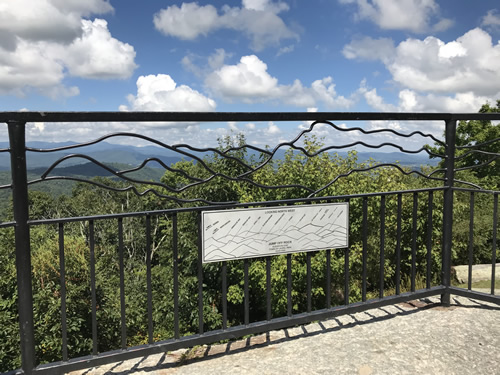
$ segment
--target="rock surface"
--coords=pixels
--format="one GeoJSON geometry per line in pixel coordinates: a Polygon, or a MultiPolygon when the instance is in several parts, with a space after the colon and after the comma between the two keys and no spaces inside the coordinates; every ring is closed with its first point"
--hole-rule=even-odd
{"type": "Polygon", "coordinates": [[[308,325],[277,331],[233,342],[178,351],[167,354],[154,355],[71,373],[72,375],[133,374],[163,375],[172,374],[259,374],[358,374],[362,375],[381,374],[500,374],[500,306],[461,297],[452,296],[452,307],[446,308],[439,306],[439,298],[432,298],[370,310],[308,325]]]}
{"type": "MultiPolygon", "coordinates": [[[[486,280],[491,280],[492,272],[492,264],[479,264],[472,266],[472,283],[486,280]]],[[[461,265],[453,267],[455,271],[455,277],[459,283],[468,283],[468,265],[461,265]]],[[[495,279],[500,281],[500,263],[496,263],[495,268],[495,279]]]]}

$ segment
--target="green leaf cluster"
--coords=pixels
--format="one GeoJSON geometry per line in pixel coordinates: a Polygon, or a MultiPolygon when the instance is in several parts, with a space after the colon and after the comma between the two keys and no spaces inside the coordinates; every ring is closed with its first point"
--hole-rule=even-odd
{"type": "MultiPolygon", "coordinates": [[[[377,297],[381,281],[386,293],[393,293],[398,275],[403,289],[411,286],[412,264],[415,260],[416,284],[440,282],[443,197],[442,191],[434,191],[432,205],[429,204],[429,192],[390,194],[385,197],[385,215],[381,218],[382,200],[381,196],[344,198],[349,202],[349,248],[270,257],[272,317],[285,316],[288,310],[287,288],[289,271],[292,279],[292,313],[300,313],[308,310],[307,265],[310,261],[311,279],[311,306],[313,310],[345,303],[346,257],[349,274],[349,302],[361,301],[362,295],[362,267],[363,249],[366,242],[368,298],[377,297]],[[398,242],[400,246],[400,275],[395,274],[398,242]],[[383,275],[380,279],[380,251],[384,252],[383,275]],[[428,250],[431,258],[431,276],[427,281],[428,250]],[[330,280],[331,299],[327,301],[327,280],[330,280]],[[330,275],[327,275],[326,257],[330,257],[330,275]],[[364,204],[367,212],[365,226],[363,216],[364,204]],[[381,243],[382,230],[386,241],[381,243]]],[[[325,198],[317,203],[333,201],[329,197],[385,192],[397,192],[442,186],[442,181],[423,179],[403,167],[376,167],[375,161],[359,162],[355,150],[344,157],[326,151],[310,158],[298,150],[288,149],[282,159],[263,164],[269,155],[250,154],[246,149],[244,135],[221,138],[218,151],[242,160],[244,164],[216,153],[203,159],[204,164],[217,173],[213,178],[201,162],[181,161],[171,167],[183,173],[168,170],[161,179],[164,184],[183,191],[176,193],[155,187],[161,193],[183,199],[203,199],[209,201],[250,203],[303,198],[310,193],[300,185],[314,191],[323,188],[317,195],[325,198]],[[249,171],[248,165],[258,170],[245,176],[251,181],[238,181],[221,177],[225,175],[235,179],[249,171]],[[287,188],[262,188],[258,185],[272,186],[291,185],[287,188]],[[209,178],[205,184],[196,183],[209,178]]],[[[150,258],[153,340],[165,340],[174,337],[174,221],[177,227],[178,301],[178,323],[181,336],[198,332],[198,279],[199,213],[188,211],[176,213],[134,217],[122,219],[125,308],[128,346],[146,344],[148,340],[147,263],[150,258]],[[149,239],[146,233],[147,219],[150,226],[149,239]]],[[[31,228],[32,271],[37,354],[40,363],[61,360],[61,296],[58,227],[51,225],[38,225],[31,228]]],[[[90,227],[88,221],[64,224],[65,278],[69,358],[92,353],[92,309],[90,227]]],[[[94,245],[98,352],[121,348],[121,307],[120,252],[117,220],[95,220],[94,245]]],[[[177,203],[149,194],[139,197],[130,192],[116,192],[85,184],[76,184],[71,195],[58,197],[42,192],[30,192],[30,218],[35,219],[83,216],[113,213],[150,211],[178,207],[177,203]]],[[[13,228],[0,230],[0,372],[20,366],[13,228]]],[[[266,258],[227,262],[227,325],[232,326],[243,324],[245,295],[244,272],[248,265],[250,322],[267,319],[266,258]]],[[[222,329],[222,263],[203,264],[202,297],[204,330],[222,329]]],[[[491,196],[476,194],[474,233],[474,263],[491,262],[493,202],[491,196]]],[[[455,193],[453,264],[465,264],[468,258],[469,194],[455,193]]],[[[472,182],[486,182],[494,186],[495,163],[488,163],[486,176],[466,169],[459,176],[472,182]]],[[[322,140],[309,135],[304,141],[304,149],[311,155],[322,148],[322,140]]],[[[121,182],[100,177],[95,182],[115,188],[125,187],[121,182]]],[[[422,167],[421,173],[431,173],[430,167],[422,167]]],[[[186,207],[202,205],[198,202],[183,205],[186,207]]]]}

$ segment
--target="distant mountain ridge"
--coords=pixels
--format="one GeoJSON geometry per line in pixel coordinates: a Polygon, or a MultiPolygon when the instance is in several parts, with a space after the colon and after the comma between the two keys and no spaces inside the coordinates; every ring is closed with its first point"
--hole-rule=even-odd
{"type": "MultiPolygon", "coordinates": [[[[106,169],[96,164],[89,162],[87,163],[55,168],[50,172],[49,176],[59,176],[72,177],[87,178],[100,177],[119,178],[106,169]]],[[[137,180],[148,181],[159,181],[164,174],[164,170],[159,168],[152,168],[146,166],[137,171],[128,172],[122,175],[137,180]]],[[[131,165],[119,163],[104,163],[105,166],[114,172],[128,170],[132,168],[131,165]]],[[[40,168],[29,169],[29,173],[38,176],[42,175],[47,169],[47,167],[38,167],[40,168]]]]}
{"type": "MultiPolygon", "coordinates": [[[[118,145],[104,142],[98,144],[74,149],[48,153],[27,152],[28,180],[36,180],[56,161],[66,155],[81,153],[91,157],[115,171],[126,170],[139,166],[146,159],[155,157],[163,161],[167,166],[182,160],[184,156],[174,151],[154,146],[139,147],[126,145],[118,145]]],[[[99,176],[104,177],[116,178],[112,173],[84,158],[75,158],[64,161],[51,171],[50,176],[63,176],[84,179],[88,179],[99,176]]],[[[437,165],[438,160],[428,158],[426,154],[408,154],[396,152],[357,152],[358,162],[363,162],[371,158],[378,163],[398,163],[403,166],[418,168],[422,165],[437,165]]],[[[76,182],[69,180],[58,180],[32,185],[32,189],[46,192],[54,196],[65,195],[70,195],[76,182]]],[[[159,182],[165,171],[158,163],[151,162],[139,171],[127,173],[127,177],[138,180],[159,182]]],[[[8,152],[2,152],[0,156],[0,185],[9,184],[11,180],[10,171],[10,156],[8,152]]],[[[29,142],[27,147],[46,149],[62,147],[76,144],[72,142],[53,143],[49,142],[29,142]]],[[[10,190],[2,190],[0,194],[0,212],[4,212],[7,208],[10,194],[10,190]]],[[[287,149],[280,149],[275,153],[274,159],[283,159],[287,149]]],[[[8,143],[0,141],[0,148],[9,148],[8,143]]],[[[201,158],[211,153],[193,153],[201,158]]],[[[340,151],[339,156],[346,157],[348,152],[340,151]]],[[[257,156],[257,152],[249,150],[248,154],[257,156]]],[[[183,159],[189,160],[188,156],[183,159]]]]}
{"type": "MultiPolygon", "coordinates": [[[[145,159],[152,158],[157,158],[168,165],[175,163],[183,159],[181,154],[170,150],[152,146],[139,147],[126,145],[120,145],[103,142],[98,143],[98,144],[60,151],[50,152],[27,152],[27,163],[28,169],[47,167],[51,165],[62,157],[74,154],[83,154],[96,160],[102,163],[118,163],[132,165],[140,165],[145,159]]],[[[56,143],[35,141],[37,142],[28,142],[27,146],[32,148],[47,149],[58,148],[77,144],[73,142],[60,142],[56,143]]],[[[74,165],[90,163],[88,159],[82,158],[72,158],[65,161],[58,166],[62,167],[66,167],[74,165]]],[[[10,170],[10,158],[8,153],[0,153],[0,170],[10,170]]],[[[0,148],[6,148],[10,146],[5,142],[0,142],[0,148]]],[[[152,162],[150,166],[155,165],[152,162]]]]}
{"type": "MultiPolygon", "coordinates": [[[[96,144],[72,149],[53,152],[27,152],[27,159],[28,169],[46,168],[62,157],[73,154],[84,154],[102,163],[117,163],[135,166],[139,165],[148,158],[156,158],[168,165],[175,163],[183,159],[190,160],[190,158],[178,152],[155,146],[146,146],[142,147],[127,145],[122,145],[105,142],[100,142],[96,144]]],[[[437,165],[438,159],[429,159],[427,154],[423,153],[417,154],[409,154],[397,152],[367,152],[363,151],[357,153],[358,161],[362,162],[371,158],[380,163],[392,163],[399,162],[402,166],[417,167],[424,165],[437,165]]],[[[58,148],[77,144],[73,142],[49,142],[33,141],[26,144],[32,148],[47,149],[58,148]]],[[[61,168],[82,164],[88,164],[89,160],[82,158],[70,158],[57,166],[61,168]]],[[[0,170],[10,170],[10,153],[0,153],[0,170]]],[[[281,148],[275,155],[275,159],[283,159],[286,150],[281,148]]],[[[8,148],[9,144],[5,142],[0,142],[0,148],[8,148]]],[[[210,153],[191,153],[201,158],[210,153]]],[[[153,168],[160,167],[157,163],[149,163],[148,166],[153,168]]],[[[337,153],[343,157],[347,157],[347,152],[342,151],[337,153]]],[[[255,151],[249,152],[255,155],[255,151]]]]}

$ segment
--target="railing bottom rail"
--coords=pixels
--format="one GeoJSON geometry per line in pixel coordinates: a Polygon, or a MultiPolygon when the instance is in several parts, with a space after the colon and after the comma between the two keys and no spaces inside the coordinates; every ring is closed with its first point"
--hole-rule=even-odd
{"type": "Polygon", "coordinates": [[[449,288],[451,295],[456,295],[482,301],[496,304],[500,306],[500,295],[493,295],[491,294],[463,288],[453,287],[449,288]]]}
{"type": "Polygon", "coordinates": [[[33,372],[37,374],[55,375],[116,362],[195,346],[209,344],[223,340],[234,339],[252,334],[259,334],[267,331],[281,329],[309,323],[314,321],[332,318],[342,315],[362,312],[370,309],[383,307],[416,299],[441,295],[446,291],[444,286],[436,286],[429,289],[424,289],[392,296],[360,302],[318,310],[308,313],[296,314],[290,317],[284,317],[232,327],[222,330],[217,330],[201,334],[193,335],[159,342],[149,345],[134,347],[127,349],[108,352],[92,356],[76,358],[65,362],[56,362],[38,366],[33,372]]]}

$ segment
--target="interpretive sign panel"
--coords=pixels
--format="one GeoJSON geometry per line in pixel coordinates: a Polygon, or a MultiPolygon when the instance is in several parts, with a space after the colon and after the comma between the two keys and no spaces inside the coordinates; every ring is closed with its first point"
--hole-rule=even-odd
{"type": "Polygon", "coordinates": [[[290,253],[348,247],[348,203],[332,203],[330,204],[320,204],[296,206],[285,206],[217,211],[203,211],[202,216],[202,245],[203,263],[232,260],[290,253]]]}

